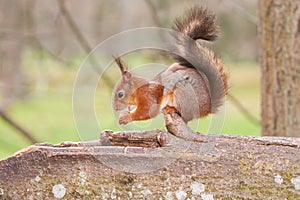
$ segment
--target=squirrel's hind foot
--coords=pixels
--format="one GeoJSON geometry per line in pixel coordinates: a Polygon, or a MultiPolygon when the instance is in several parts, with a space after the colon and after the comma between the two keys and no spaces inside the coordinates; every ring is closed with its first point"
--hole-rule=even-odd
{"type": "Polygon", "coordinates": [[[166,125],[166,127],[168,131],[169,132],[175,136],[185,140],[197,142],[206,142],[205,136],[201,134],[194,132],[187,124],[181,117],[177,112],[172,112],[172,107],[166,107],[164,110],[164,117],[166,125]]]}

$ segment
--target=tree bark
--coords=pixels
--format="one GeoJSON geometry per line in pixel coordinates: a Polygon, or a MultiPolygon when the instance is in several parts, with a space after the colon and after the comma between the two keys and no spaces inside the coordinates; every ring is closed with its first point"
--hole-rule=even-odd
{"type": "Polygon", "coordinates": [[[209,135],[203,136],[206,142],[188,142],[177,138],[176,142],[168,142],[168,146],[151,148],[139,147],[103,146],[110,145],[115,141],[120,144],[134,143],[141,146],[146,146],[161,141],[160,137],[165,135],[166,139],[170,139],[167,132],[161,131],[156,132],[159,137],[154,137],[155,131],[144,133],[148,138],[144,142],[131,135],[126,138],[126,133],[118,133],[106,132],[107,138],[100,141],[82,142],[77,143],[67,142],[58,145],[42,144],[31,146],[17,153],[8,159],[0,161],[0,199],[189,199],[239,199],[300,199],[300,138],[248,137],[240,137],[221,135],[217,136],[209,135]]]}
{"type": "Polygon", "coordinates": [[[262,77],[261,81],[262,87],[262,131],[263,135],[278,136],[300,136],[300,55],[300,0],[273,0],[271,1],[259,0],[259,11],[260,19],[259,32],[261,49],[260,56],[260,60],[262,68],[262,77]]]}

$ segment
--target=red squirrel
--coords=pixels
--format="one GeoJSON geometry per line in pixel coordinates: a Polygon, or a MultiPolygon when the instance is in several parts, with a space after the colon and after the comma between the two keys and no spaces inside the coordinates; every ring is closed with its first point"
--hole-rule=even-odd
{"type": "Polygon", "coordinates": [[[204,117],[211,113],[215,113],[222,104],[228,89],[228,76],[220,59],[216,57],[213,51],[197,42],[198,39],[209,41],[214,41],[217,37],[217,27],[215,24],[215,15],[210,14],[207,10],[200,7],[192,7],[183,18],[176,19],[172,28],[177,33],[172,35],[175,39],[176,43],[170,45],[171,56],[178,62],[173,64],[168,68],[155,76],[153,80],[148,81],[142,77],[133,75],[120,57],[115,59],[122,73],[122,78],[116,87],[113,106],[115,110],[120,110],[129,109],[120,114],[119,119],[119,124],[126,124],[132,121],[145,120],[152,118],[163,112],[177,112],[186,123],[192,119],[204,117]],[[133,111],[132,106],[136,108],[133,111]]]}

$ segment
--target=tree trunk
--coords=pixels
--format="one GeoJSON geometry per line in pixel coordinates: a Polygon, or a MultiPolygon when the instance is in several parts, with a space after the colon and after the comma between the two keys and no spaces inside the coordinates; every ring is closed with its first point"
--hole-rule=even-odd
{"type": "MultiPolygon", "coordinates": [[[[300,199],[300,138],[244,137],[224,136],[216,136],[208,135],[203,137],[206,142],[202,143],[189,142],[180,140],[166,147],[154,147],[156,142],[169,134],[162,131],[157,132],[158,138],[154,137],[155,131],[144,134],[148,137],[144,142],[134,133],[126,138],[126,133],[119,133],[105,132],[106,140],[77,143],[63,143],[59,145],[39,144],[29,147],[9,158],[0,162],[0,199],[178,199],[273,199],[300,199]],[[110,142],[112,138],[118,143],[152,146],[154,148],[110,146],[101,146],[110,142]]],[[[170,140],[167,136],[164,140],[170,140]]]]}
{"type": "Polygon", "coordinates": [[[23,41],[24,40],[23,29],[24,10],[22,1],[14,0],[7,0],[1,1],[0,14],[0,30],[1,28],[0,38],[0,96],[2,96],[2,100],[0,97],[0,106],[5,112],[8,108],[17,97],[22,96],[25,91],[24,87],[22,84],[24,78],[21,70],[23,41]]]}
{"type": "Polygon", "coordinates": [[[259,32],[261,49],[260,58],[262,69],[262,131],[263,135],[278,136],[300,136],[300,55],[300,35],[299,31],[300,27],[300,0],[271,0],[273,1],[259,0],[259,11],[260,19],[259,32]]]}

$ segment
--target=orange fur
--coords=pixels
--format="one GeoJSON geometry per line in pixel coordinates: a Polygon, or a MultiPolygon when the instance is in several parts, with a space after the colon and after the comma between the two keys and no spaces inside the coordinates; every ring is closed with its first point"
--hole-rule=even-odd
{"type": "Polygon", "coordinates": [[[142,86],[136,89],[134,93],[133,93],[131,97],[130,102],[132,105],[137,105],[137,107],[135,111],[130,113],[131,118],[133,121],[140,120],[144,120],[149,119],[156,116],[158,113],[159,115],[160,104],[163,94],[163,86],[158,84],[150,83],[142,86]]]}

